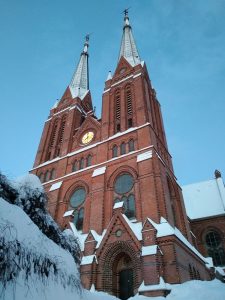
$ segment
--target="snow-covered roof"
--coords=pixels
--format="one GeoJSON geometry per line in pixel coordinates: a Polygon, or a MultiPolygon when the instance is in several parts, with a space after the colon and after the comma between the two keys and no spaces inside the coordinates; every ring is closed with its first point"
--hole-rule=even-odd
{"type": "Polygon", "coordinates": [[[129,220],[125,214],[122,214],[123,217],[135,235],[140,242],[142,239],[142,223],[140,222],[134,223],[129,220]]]}
{"type": "Polygon", "coordinates": [[[83,265],[92,264],[92,263],[95,257],[96,259],[96,256],[94,255],[90,255],[88,256],[83,256],[81,261],[81,265],[83,265]]]}
{"type": "Polygon", "coordinates": [[[155,255],[157,252],[157,245],[153,245],[149,246],[143,246],[142,249],[142,256],[153,255],[155,255]]]}
{"type": "Polygon", "coordinates": [[[161,217],[160,224],[156,223],[149,218],[148,219],[149,222],[154,226],[157,231],[157,238],[163,237],[171,235],[174,235],[182,242],[193,252],[201,259],[207,264],[209,264],[208,263],[207,259],[200,254],[197,250],[183,235],[176,227],[174,228],[169,224],[165,218],[161,217]]]}
{"type": "Polygon", "coordinates": [[[139,162],[152,158],[152,150],[148,150],[150,151],[147,151],[138,155],[137,156],[137,162],[139,162]]]}
{"type": "Polygon", "coordinates": [[[70,216],[73,215],[74,210],[68,210],[70,211],[66,211],[63,216],[64,217],[70,216]]]}
{"type": "Polygon", "coordinates": [[[60,181],[60,182],[55,183],[50,187],[49,191],[52,191],[56,190],[60,188],[63,182],[64,181],[60,181]]]}
{"type": "Polygon", "coordinates": [[[106,166],[105,166],[98,168],[93,171],[92,177],[98,176],[104,174],[106,170],[106,166]]]}
{"type": "Polygon", "coordinates": [[[118,202],[114,204],[113,209],[115,209],[123,207],[124,202],[122,201],[120,202],[118,202]]]}
{"type": "Polygon", "coordinates": [[[212,180],[186,185],[182,187],[185,205],[187,211],[187,215],[188,215],[190,219],[196,219],[225,214],[225,189],[222,178],[218,178],[212,180]]]}

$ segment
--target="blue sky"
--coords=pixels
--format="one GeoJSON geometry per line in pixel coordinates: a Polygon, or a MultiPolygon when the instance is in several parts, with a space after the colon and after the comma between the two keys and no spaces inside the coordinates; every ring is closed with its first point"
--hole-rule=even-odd
{"type": "Polygon", "coordinates": [[[162,109],[169,148],[173,158],[175,173],[181,185],[213,178],[213,172],[217,167],[225,175],[225,63],[225,0],[155,0],[129,1],[117,0],[112,1],[94,0],[79,1],[71,0],[35,0],[0,0],[0,125],[1,131],[0,170],[11,178],[22,175],[32,168],[44,123],[54,102],[61,97],[72,76],[81,52],[85,34],[91,32],[90,47],[90,87],[94,104],[97,108],[97,116],[101,114],[102,91],[109,70],[115,71],[122,33],[123,17],[122,12],[124,8],[131,7],[129,15],[140,56],[146,62],[153,85],[156,90],[162,109]]]}

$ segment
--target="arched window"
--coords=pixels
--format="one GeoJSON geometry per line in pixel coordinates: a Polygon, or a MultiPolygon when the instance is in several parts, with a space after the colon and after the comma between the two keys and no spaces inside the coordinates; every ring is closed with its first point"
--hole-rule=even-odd
{"type": "Polygon", "coordinates": [[[134,140],[132,139],[131,140],[130,139],[128,144],[129,150],[129,152],[131,152],[135,150],[134,144],[134,140]]]}
{"type": "Polygon", "coordinates": [[[59,133],[58,132],[57,146],[55,152],[55,157],[59,156],[60,154],[61,146],[63,139],[64,132],[65,130],[66,121],[66,117],[65,115],[62,119],[60,126],[59,133]]]}
{"type": "Polygon", "coordinates": [[[198,270],[196,272],[196,278],[197,280],[201,280],[200,274],[198,270]]]}
{"type": "Polygon", "coordinates": [[[197,277],[197,275],[195,267],[193,267],[193,279],[196,279],[197,277]]]}
{"type": "Polygon", "coordinates": [[[43,183],[44,179],[44,174],[42,173],[41,172],[38,176],[40,180],[41,183],[43,183]]]}
{"type": "Polygon", "coordinates": [[[114,186],[114,203],[122,201],[124,202],[125,213],[127,217],[131,219],[136,217],[135,216],[135,206],[134,187],[134,179],[130,174],[126,173],[123,174],[118,176],[115,181],[114,186]]]}
{"type": "Polygon", "coordinates": [[[46,160],[50,160],[51,158],[51,156],[52,150],[51,150],[54,145],[57,131],[58,125],[58,120],[55,120],[52,130],[49,143],[48,149],[47,153],[46,160]]]}
{"type": "Polygon", "coordinates": [[[120,99],[120,92],[118,89],[115,94],[115,116],[114,120],[115,124],[115,132],[120,132],[121,128],[120,127],[121,116],[120,99]]]}
{"type": "Polygon", "coordinates": [[[82,205],[83,205],[86,198],[86,192],[84,188],[82,187],[80,187],[75,190],[70,199],[70,206],[75,209],[74,213],[74,217],[73,221],[77,229],[78,230],[82,230],[83,226],[84,213],[84,209],[82,205]]]}
{"type": "Polygon", "coordinates": [[[118,149],[117,145],[114,145],[112,149],[112,156],[113,158],[118,156],[118,149]]]}
{"type": "Polygon", "coordinates": [[[133,115],[132,100],[132,96],[131,89],[130,85],[128,85],[125,90],[126,105],[127,111],[127,127],[129,128],[133,126],[133,115]]]}
{"type": "Polygon", "coordinates": [[[80,209],[78,213],[78,217],[76,225],[77,230],[82,230],[83,226],[84,213],[84,209],[83,207],[81,208],[80,209]]]}
{"type": "Polygon", "coordinates": [[[66,120],[66,116],[65,115],[62,119],[62,120],[58,136],[58,144],[61,144],[63,140],[64,131],[65,131],[66,120]]]}
{"type": "Polygon", "coordinates": [[[78,162],[79,161],[75,160],[72,165],[72,172],[74,172],[78,170],[78,162]]]}
{"type": "Polygon", "coordinates": [[[48,181],[49,180],[50,172],[47,170],[44,177],[44,182],[48,181]]]}
{"type": "Polygon", "coordinates": [[[50,173],[50,175],[49,180],[53,180],[55,177],[55,169],[52,169],[50,173]]]}
{"type": "Polygon", "coordinates": [[[126,144],[123,142],[120,146],[120,154],[122,155],[126,153],[126,144]]]}
{"type": "Polygon", "coordinates": [[[209,256],[211,256],[213,260],[214,265],[217,266],[221,266],[225,265],[225,253],[224,248],[222,244],[222,238],[219,232],[218,232],[214,230],[210,230],[205,236],[205,246],[207,250],[209,256]]]}
{"type": "Polygon", "coordinates": [[[84,158],[81,158],[79,164],[79,169],[83,169],[84,167],[84,158]]]}
{"type": "Polygon", "coordinates": [[[56,133],[58,125],[58,120],[56,120],[53,127],[51,136],[49,146],[52,147],[53,147],[56,135],[56,133]]]}
{"type": "Polygon", "coordinates": [[[86,165],[87,167],[91,166],[92,162],[92,156],[89,154],[86,159],[86,165]]]}
{"type": "Polygon", "coordinates": [[[189,275],[191,280],[193,280],[194,279],[193,274],[192,267],[189,263],[189,275]]]}
{"type": "Polygon", "coordinates": [[[177,221],[176,206],[175,208],[176,200],[175,193],[173,187],[173,186],[169,178],[167,178],[167,183],[169,192],[170,202],[171,206],[172,214],[174,225],[175,226],[177,227],[178,225],[177,223],[178,219],[177,221]]]}

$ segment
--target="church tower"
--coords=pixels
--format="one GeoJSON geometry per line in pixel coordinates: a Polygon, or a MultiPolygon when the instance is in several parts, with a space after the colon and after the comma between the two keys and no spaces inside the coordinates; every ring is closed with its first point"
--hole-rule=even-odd
{"type": "Polygon", "coordinates": [[[87,35],[81,57],[71,82],[60,101],[54,105],[46,122],[32,172],[40,178],[49,198],[49,211],[62,228],[71,227],[75,235],[79,237],[83,257],[81,263],[81,279],[85,288],[89,289],[93,288],[113,294],[122,299],[126,299],[137,293],[155,296],[169,294],[170,284],[179,283],[192,279],[210,280],[210,274],[206,267],[207,261],[194,247],[180,187],[174,174],[171,157],[168,149],[159,102],[150,80],[146,65],[141,59],[134,39],[127,11],[125,9],[123,32],[118,61],[114,75],[110,72],[105,83],[102,100],[102,119],[97,119],[93,111],[91,96],[89,89],[88,62],[88,53],[89,39],[87,35]]]}

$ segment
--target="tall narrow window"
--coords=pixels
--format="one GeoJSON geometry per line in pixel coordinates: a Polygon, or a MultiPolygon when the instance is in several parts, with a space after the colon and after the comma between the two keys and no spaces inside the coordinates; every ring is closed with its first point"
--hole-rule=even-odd
{"type": "Polygon", "coordinates": [[[130,152],[135,150],[134,144],[134,140],[132,139],[130,140],[129,141],[128,145],[129,149],[129,153],[130,152]]]}
{"type": "Polygon", "coordinates": [[[72,165],[72,172],[74,172],[78,170],[78,164],[77,160],[75,160],[72,165]]]}
{"type": "Polygon", "coordinates": [[[43,182],[44,178],[44,174],[42,173],[40,173],[38,177],[39,177],[41,184],[43,182]]]}
{"type": "Polygon", "coordinates": [[[81,158],[79,164],[79,169],[83,169],[84,167],[84,158],[81,158]]]}
{"type": "Polygon", "coordinates": [[[133,126],[133,114],[132,101],[132,97],[131,88],[129,84],[126,88],[125,93],[126,102],[127,114],[127,127],[129,128],[133,126]]]}
{"type": "Polygon", "coordinates": [[[66,116],[64,116],[62,120],[61,125],[59,132],[58,139],[58,144],[62,143],[63,139],[64,132],[65,130],[66,120],[66,116]]]}
{"type": "Polygon", "coordinates": [[[134,195],[132,194],[130,194],[127,199],[126,207],[125,212],[126,216],[131,219],[132,218],[136,217],[135,216],[135,206],[134,195]]]}
{"type": "Polygon", "coordinates": [[[52,150],[51,150],[54,145],[57,131],[58,125],[58,120],[55,120],[51,134],[49,144],[47,153],[46,160],[50,160],[51,158],[51,156],[52,150]]]}
{"type": "Polygon", "coordinates": [[[189,263],[189,275],[191,280],[194,279],[193,276],[193,272],[192,267],[189,263]]]}
{"type": "Polygon", "coordinates": [[[77,230],[82,230],[83,226],[84,212],[84,208],[82,208],[84,207],[80,208],[78,215],[76,226],[77,230]]]}
{"type": "Polygon", "coordinates": [[[120,125],[121,114],[120,99],[120,92],[121,91],[117,90],[115,96],[115,121],[114,119],[115,125],[115,131],[118,132],[121,130],[120,125]]]}
{"type": "Polygon", "coordinates": [[[91,166],[92,162],[92,156],[90,155],[88,155],[86,159],[86,165],[87,167],[91,166]]]}
{"type": "Polygon", "coordinates": [[[167,178],[167,181],[169,193],[171,207],[172,213],[172,215],[174,226],[178,227],[176,226],[178,226],[178,222],[177,218],[176,209],[175,204],[176,206],[176,199],[174,190],[171,182],[169,178],[167,178]]]}
{"type": "Polygon", "coordinates": [[[54,124],[50,140],[49,146],[52,147],[53,147],[56,135],[56,133],[58,125],[58,121],[56,120],[54,124]]]}
{"type": "Polygon", "coordinates": [[[53,180],[55,177],[55,169],[52,169],[50,173],[50,175],[49,180],[53,180]]]}
{"type": "Polygon", "coordinates": [[[66,117],[65,115],[62,119],[58,135],[57,146],[56,150],[55,151],[55,157],[59,156],[60,155],[61,145],[63,141],[63,137],[65,129],[66,121],[66,117]]]}
{"type": "Polygon", "coordinates": [[[48,181],[49,180],[50,172],[47,170],[44,177],[44,182],[48,181]]]}
{"type": "Polygon", "coordinates": [[[123,142],[120,146],[120,154],[122,155],[126,153],[126,144],[123,142]]]}
{"type": "Polygon", "coordinates": [[[112,149],[112,157],[117,157],[118,155],[118,149],[117,145],[114,145],[112,149]]]}

